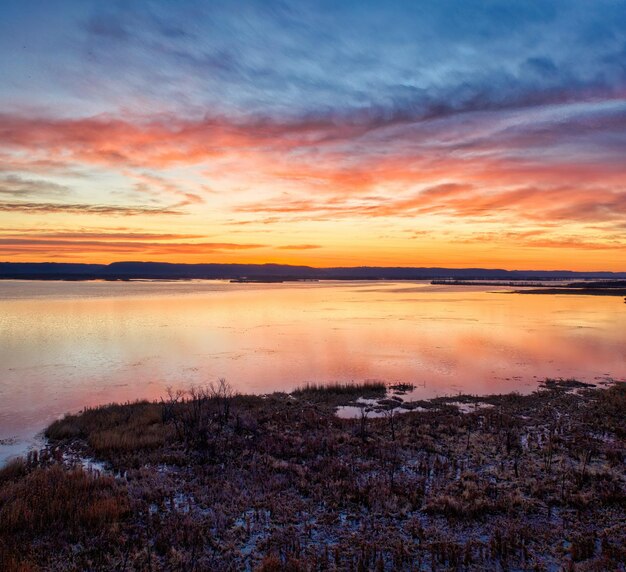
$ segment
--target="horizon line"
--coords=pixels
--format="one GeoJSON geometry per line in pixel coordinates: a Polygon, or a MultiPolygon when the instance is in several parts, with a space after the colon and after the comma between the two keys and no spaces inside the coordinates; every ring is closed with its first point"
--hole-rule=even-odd
{"type": "Polygon", "coordinates": [[[274,266],[292,268],[309,268],[315,270],[354,269],[371,269],[428,270],[472,270],[510,272],[570,273],[583,274],[601,273],[606,274],[626,274],[626,269],[622,270],[574,270],[562,268],[558,269],[512,268],[475,266],[400,266],[396,265],[390,266],[378,265],[332,266],[315,266],[307,264],[293,264],[270,262],[257,262],[253,263],[239,262],[179,262],[144,260],[119,260],[105,263],[101,262],[42,261],[16,261],[3,260],[0,264],[26,265],[59,264],[79,266],[95,266],[108,267],[123,264],[154,264],[178,266],[197,266],[208,265],[231,266],[251,266],[255,267],[268,266],[274,266]]]}

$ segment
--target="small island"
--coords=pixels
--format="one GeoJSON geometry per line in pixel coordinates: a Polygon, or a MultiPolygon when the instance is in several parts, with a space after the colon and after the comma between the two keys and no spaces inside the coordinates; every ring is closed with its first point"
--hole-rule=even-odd
{"type": "Polygon", "coordinates": [[[412,402],[410,384],[389,387],[382,383],[307,385],[289,394],[237,395],[225,380],[216,384],[170,393],[158,402],[144,401],[93,408],[57,421],[47,429],[48,447],[12,462],[0,471],[0,570],[356,570],[620,570],[626,560],[626,444],[626,384],[617,382],[598,387],[572,380],[547,380],[530,395],[455,396],[412,402]]]}
{"type": "Polygon", "coordinates": [[[547,282],[538,282],[519,280],[508,281],[498,280],[455,280],[432,280],[431,285],[462,286],[487,286],[510,287],[517,288],[511,292],[517,294],[538,294],[559,295],[563,294],[626,297],[626,280],[592,280],[577,282],[551,284],[547,282]]]}
{"type": "Polygon", "coordinates": [[[563,294],[580,295],[605,296],[611,296],[626,297],[626,280],[605,280],[601,281],[591,281],[575,282],[569,283],[563,286],[544,286],[536,288],[531,288],[523,290],[516,290],[515,293],[530,294],[555,294],[559,295],[563,294]]]}

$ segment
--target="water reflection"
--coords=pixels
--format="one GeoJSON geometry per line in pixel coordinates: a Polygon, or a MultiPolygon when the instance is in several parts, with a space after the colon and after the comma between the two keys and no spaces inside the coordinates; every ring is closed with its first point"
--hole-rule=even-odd
{"type": "Polygon", "coordinates": [[[291,389],[306,381],[336,381],[376,379],[417,383],[419,397],[466,392],[478,393],[533,390],[537,378],[560,376],[591,380],[601,376],[626,377],[626,308],[619,298],[572,296],[524,296],[485,291],[485,287],[468,289],[403,283],[309,283],[262,285],[213,282],[167,283],[58,283],[0,282],[0,457],[17,446],[1,439],[26,438],[66,411],[106,402],[159,397],[167,386],[183,387],[225,377],[241,391],[256,393],[291,389]]]}

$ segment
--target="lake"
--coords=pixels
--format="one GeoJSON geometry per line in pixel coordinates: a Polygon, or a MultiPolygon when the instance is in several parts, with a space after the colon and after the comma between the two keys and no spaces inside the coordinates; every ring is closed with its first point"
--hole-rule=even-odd
{"type": "Polygon", "coordinates": [[[274,284],[236,284],[220,281],[162,282],[48,282],[0,281],[0,462],[38,443],[37,433],[64,413],[97,404],[163,396],[167,387],[186,388],[225,377],[238,391],[257,393],[289,391],[306,382],[382,380],[417,384],[416,398],[463,393],[530,392],[545,377],[573,377],[587,381],[626,378],[626,306],[620,297],[509,294],[501,286],[433,286],[425,282],[309,282],[274,284]]]}

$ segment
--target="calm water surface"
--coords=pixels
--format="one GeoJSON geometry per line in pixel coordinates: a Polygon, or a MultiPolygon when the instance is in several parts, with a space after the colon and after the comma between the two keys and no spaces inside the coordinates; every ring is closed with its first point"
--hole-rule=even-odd
{"type": "Polygon", "coordinates": [[[626,306],[620,297],[513,295],[487,287],[464,288],[404,282],[335,282],[268,284],[235,284],[213,281],[177,283],[157,282],[102,283],[0,281],[0,461],[36,442],[35,435],[61,414],[91,405],[142,398],[159,398],[168,386],[183,388],[225,377],[240,391],[259,393],[291,389],[307,381],[323,382],[376,379],[417,383],[417,398],[462,392],[483,393],[534,390],[538,380],[550,376],[584,379],[626,378],[626,306]]]}

